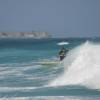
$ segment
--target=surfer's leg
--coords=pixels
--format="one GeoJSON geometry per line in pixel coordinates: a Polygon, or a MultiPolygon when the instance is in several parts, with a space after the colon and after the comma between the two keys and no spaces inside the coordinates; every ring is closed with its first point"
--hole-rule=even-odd
{"type": "Polygon", "coordinates": [[[60,60],[61,62],[64,58],[64,56],[60,56],[60,60]]]}

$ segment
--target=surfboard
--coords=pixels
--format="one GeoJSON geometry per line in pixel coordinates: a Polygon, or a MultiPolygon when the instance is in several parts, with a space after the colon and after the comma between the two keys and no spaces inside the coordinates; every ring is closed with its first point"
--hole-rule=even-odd
{"type": "Polygon", "coordinates": [[[44,61],[42,62],[35,62],[36,64],[49,65],[53,65],[61,63],[58,61],[44,61]]]}

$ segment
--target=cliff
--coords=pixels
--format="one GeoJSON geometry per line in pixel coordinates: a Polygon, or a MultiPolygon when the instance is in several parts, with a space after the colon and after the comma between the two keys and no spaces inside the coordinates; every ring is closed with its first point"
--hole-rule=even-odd
{"type": "Polygon", "coordinates": [[[0,38],[32,38],[36,39],[47,38],[51,38],[51,35],[49,33],[45,32],[0,32],[0,38]]]}

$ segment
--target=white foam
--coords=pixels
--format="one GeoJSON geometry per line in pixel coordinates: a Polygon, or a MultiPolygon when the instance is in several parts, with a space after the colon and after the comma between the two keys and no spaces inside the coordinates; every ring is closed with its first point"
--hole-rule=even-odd
{"type": "Polygon", "coordinates": [[[0,87],[0,92],[5,92],[18,91],[27,91],[39,88],[42,88],[40,87],[0,87]]]}
{"type": "Polygon", "coordinates": [[[100,97],[95,96],[97,97],[93,96],[95,97],[92,96],[88,96],[90,97],[86,96],[81,97],[83,96],[32,96],[34,97],[31,96],[29,97],[6,97],[0,98],[0,100],[100,100],[100,97]]]}
{"type": "Polygon", "coordinates": [[[68,42],[63,41],[58,43],[56,44],[58,45],[68,45],[70,43],[68,42]]]}
{"type": "Polygon", "coordinates": [[[95,44],[88,42],[85,43],[75,48],[69,52],[63,63],[64,67],[64,73],[57,78],[51,82],[50,83],[49,85],[51,86],[68,85],[79,85],[77,84],[85,86],[89,88],[96,89],[100,89],[100,44],[95,44]]]}

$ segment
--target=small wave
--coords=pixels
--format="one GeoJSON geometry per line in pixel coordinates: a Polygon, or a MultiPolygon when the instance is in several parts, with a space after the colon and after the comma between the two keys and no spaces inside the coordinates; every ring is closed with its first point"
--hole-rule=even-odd
{"type": "Polygon", "coordinates": [[[42,88],[40,87],[0,87],[0,92],[5,92],[18,91],[27,91],[39,88],[42,88]]]}
{"type": "Polygon", "coordinates": [[[0,98],[0,100],[100,100],[100,97],[86,96],[36,96],[34,97],[30,96],[28,97],[6,97],[0,98]]]}
{"type": "Polygon", "coordinates": [[[68,42],[62,41],[64,42],[60,42],[56,44],[58,45],[68,45],[70,43],[68,42]]]}

